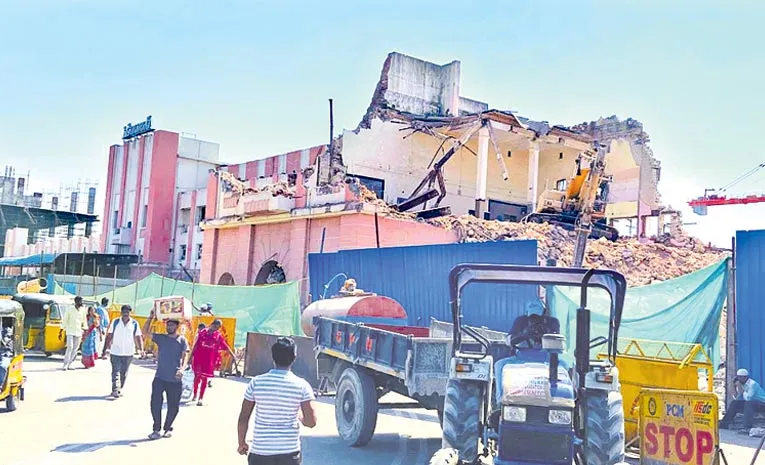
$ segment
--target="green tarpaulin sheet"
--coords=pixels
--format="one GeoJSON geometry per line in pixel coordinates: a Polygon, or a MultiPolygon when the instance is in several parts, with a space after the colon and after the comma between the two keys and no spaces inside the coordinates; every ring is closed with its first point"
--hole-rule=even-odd
{"type": "MultiPolygon", "coordinates": [[[[108,297],[113,304],[130,304],[138,316],[148,316],[155,298],[171,296],[183,296],[191,300],[196,307],[209,302],[213,304],[213,309],[216,316],[236,318],[236,346],[244,346],[247,332],[256,332],[279,335],[303,335],[300,320],[299,282],[264,286],[226,286],[195,284],[184,281],[179,281],[153,274],[141,280],[129,285],[89,299],[99,300],[103,297],[108,297]]],[[[55,294],[65,294],[63,288],[57,283],[55,294]]]]}
{"type": "MultiPolygon", "coordinates": [[[[659,341],[700,343],[717,367],[720,359],[719,334],[721,317],[728,290],[728,260],[726,259],[695,272],[677,278],[646,286],[627,289],[619,335],[620,340],[632,338],[659,341]]],[[[568,345],[567,357],[572,357],[575,340],[576,314],[580,299],[580,290],[572,288],[550,288],[547,293],[547,300],[551,314],[560,320],[562,332],[568,345]]],[[[588,293],[588,306],[591,311],[591,337],[607,336],[610,301],[607,292],[595,288],[588,293]]]]}

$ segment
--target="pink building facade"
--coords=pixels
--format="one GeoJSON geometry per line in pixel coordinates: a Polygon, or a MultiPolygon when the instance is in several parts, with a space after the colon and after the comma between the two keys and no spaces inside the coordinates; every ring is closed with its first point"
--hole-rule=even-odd
{"type": "Polygon", "coordinates": [[[223,167],[220,172],[210,174],[207,190],[207,218],[203,223],[204,236],[200,282],[225,285],[259,285],[287,281],[301,281],[304,305],[312,299],[308,294],[308,254],[313,253],[376,247],[384,247],[452,243],[457,239],[454,232],[413,221],[397,219],[378,214],[376,206],[361,202],[353,186],[346,185],[314,187],[320,163],[316,160],[327,151],[325,145],[304,150],[243,164],[223,167]],[[273,186],[281,186],[274,192],[273,186]]]}
{"type": "Polygon", "coordinates": [[[141,133],[129,132],[126,126],[123,144],[110,146],[101,249],[104,253],[127,253],[139,255],[143,263],[154,265],[160,270],[186,269],[199,271],[201,264],[203,236],[198,224],[206,216],[207,184],[209,173],[218,167],[219,148],[218,144],[187,137],[166,130],[152,130],[149,124],[142,123],[145,131],[141,133]]]}

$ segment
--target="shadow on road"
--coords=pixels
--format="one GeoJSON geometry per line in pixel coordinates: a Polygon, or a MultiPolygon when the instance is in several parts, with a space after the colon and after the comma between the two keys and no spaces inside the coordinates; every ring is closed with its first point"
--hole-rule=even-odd
{"type": "Polygon", "coordinates": [[[109,396],[70,396],[66,397],[63,397],[55,400],[54,402],[58,403],[67,402],[77,402],[94,401],[98,400],[109,401],[113,399],[109,396]]]}
{"type": "Polygon", "coordinates": [[[433,453],[441,447],[441,438],[410,438],[397,434],[375,434],[370,443],[361,448],[351,448],[337,436],[303,436],[302,445],[304,463],[314,463],[331,462],[337,465],[346,465],[364,463],[370,465],[427,465],[433,453]]]}
{"type": "Polygon", "coordinates": [[[107,441],[91,443],[73,443],[61,445],[53,449],[51,452],[80,453],[97,451],[105,447],[122,446],[136,447],[139,443],[152,441],[147,438],[142,438],[140,439],[133,439],[123,440],[107,441]]]}

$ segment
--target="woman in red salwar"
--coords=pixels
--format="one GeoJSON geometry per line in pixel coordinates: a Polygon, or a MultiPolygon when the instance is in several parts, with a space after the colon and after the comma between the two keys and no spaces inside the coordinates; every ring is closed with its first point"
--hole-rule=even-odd
{"type": "Polygon", "coordinates": [[[203,329],[198,333],[194,346],[191,353],[192,360],[191,364],[194,375],[194,388],[192,402],[198,399],[197,405],[201,406],[206,389],[208,386],[208,380],[214,376],[214,371],[221,351],[226,350],[233,355],[233,352],[226,342],[219,330],[222,325],[221,320],[215,319],[209,328],[203,329]]]}

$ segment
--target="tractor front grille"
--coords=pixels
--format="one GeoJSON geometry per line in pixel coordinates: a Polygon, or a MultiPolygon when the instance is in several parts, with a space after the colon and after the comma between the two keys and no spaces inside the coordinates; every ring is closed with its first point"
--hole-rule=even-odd
{"type": "Polygon", "coordinates": [[[566,434],[526,430],[519,428],[502,428],[499,444],[499,458],[506,461],[521,461],[538,462],[552,465],[563,464],[570,464],[572,460],[572,435],[566,434]]]}

